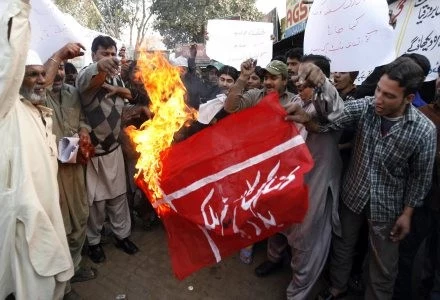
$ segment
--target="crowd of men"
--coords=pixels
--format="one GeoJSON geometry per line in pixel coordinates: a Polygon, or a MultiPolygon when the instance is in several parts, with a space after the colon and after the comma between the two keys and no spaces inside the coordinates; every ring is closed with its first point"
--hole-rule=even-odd
{"type": "MultiPolygon", "coordinates": [[[[304,221],[267,239],[267,259],[256,267],[255,276],[265,277],[281,266],[285,256],[291,259],[292,279],[287,289],[287,299],[309,299],[314,286],[320,276],[328,277],[330,286],[319,294],[319,299],[339,299],[351,292],[364,293],[366,299],[411,299],[413,262],[420,245],[425,239],[423,277],[419,289],[429,299],[440,299],[440,147],[438,142],[440,129],[440,78],[434,87],[423,83],[431,68],[429,61],[421,54],[403,55],[387,65],[380,66],[359,86],[353,84],[359,72],[330,72],[331,61],[323,55],[304,54],[301,48],[296,48],[260,67],[251,59],[244,61],[239,69],[216,62],[208,65],[202,78],[195,63],[196,52],[193,47],[189,58],[179,56],[169,62],[182,70],[181,77],[187,91],[185,100],[188,106],[199,110],[199,119],[175,134],[176,143],[228,116],[254,106],[269,93],[277,93],[281,104],[287,111],[286,122],[294,122],[306,142],[316,165],[305,177],[309,190],[309,207],[304,221]]],[[[28,0],[20,0],[10,7],[0,20],[0,128],[3,140],[0,180],[3,212],[0,222],[0,299],[80,299],[69,283],[96,279],[97,270],[82,263],[82,253],[86,253],[95,264],[107,259],[101,244],[103,235],[113,235],[116,247],[131,255],[139,250],[130,237],[133,216],[139,216],[147,227],[158,219],[143,193],[133,183],[137,155],[123,129],[129,125],[139,126],[153,116],[148,109],[148,92],[136,74],[136,61],[128,59],[124,46],[118,53],[115,41],[109,36],[97,36],[91,45],[93,63],[78,71],[68,60],[83,55],[84,47],[78,43],[68,43],[43,63],[35,51],[28,49],[30,32],[28,19],[30,8],[28,0]],[[76,138],[77,153],[74,162],[61,162],[58,149],[66,138],[76,138]]],[[[248,265],[252,262],[252,246],[240,250],[240,260],[248,265]]]]}

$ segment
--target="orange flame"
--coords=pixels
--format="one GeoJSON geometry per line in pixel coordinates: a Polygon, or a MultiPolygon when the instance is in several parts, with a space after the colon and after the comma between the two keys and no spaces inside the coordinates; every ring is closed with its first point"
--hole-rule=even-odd
{"type": "Polygon", "coordinates": [[[161,53],[152,53],[142,52],[138,60],[137,65],[139,70],[136,75],[140,77],[147,91],[151,101],[149,108],[154,115],[152,119],[146,121],[138,130],[132,126],[127,129],[128,134],[136,146],[136,151],[141,154],[136,165],[138,172],[135,177],[137,182],[149,195],[152,202],[162,199],[163,195],[159,185],[162,167],[160,153],[171,146],[174,134],[189,120],[196,118],[196,111],[188,107],[184,102],[186,90],[180,78],[180,69],[171,65],[161,53]]]}

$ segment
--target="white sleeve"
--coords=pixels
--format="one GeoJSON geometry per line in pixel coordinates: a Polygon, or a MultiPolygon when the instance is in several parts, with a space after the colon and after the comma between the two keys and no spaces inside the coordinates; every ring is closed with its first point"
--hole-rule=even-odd
{"type": "Polygon", "coordinates": [[[30,4],[24,3],[29,1],[12,0],[0,17],[0,119],[4,118],[19,98],[19,91],[24,77],[25,65],[30,39],[30,27],[29,20],[30,4]],[[7,36],[10,31],[10,37],[7,36]]]}

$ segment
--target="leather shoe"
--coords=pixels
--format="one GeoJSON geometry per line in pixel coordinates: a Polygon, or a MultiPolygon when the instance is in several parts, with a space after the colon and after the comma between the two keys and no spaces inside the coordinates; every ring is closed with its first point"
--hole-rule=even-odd
{"type": "Polygon", "coordinates": [[[336,295],[331,294],[330,290],[327,289],[319,294],[317,298],[319,300],[329,300],[340,299],[346,297],[348,293],[347,290],[344,291],[335,296],[336,295]]]}
{"type": "Polygon", "coordinates": [[[63,300],[82,300],[81,296],[72,288],[68,293],[63,296],[63,300]]]}
{"type": "Polygon", "coordinates": [[[132,242],[127,238],[121,239],[123,240],[116,239],[116,247],[121,249],[128,254],[132,255],[139,251],[138,247],[132,242]]]}
{"type": "Polygon", "coordinates": [[[106,258],[105,254],[101,245],[102,244],[99,244],[95,245],[89,245],[89,254],[88,254],[91,260],[95,263],[99,263],[103,262],[106,258]]]}
{"type": "Polygon", "coordinates": [[[257,267],[255,269],[255,274],[259,277],[263,277],[268,275],[274,271],[282,266],[282,262],[277,262],[275,263],[268,260],[266,261],[265,261],[257,267]]]}

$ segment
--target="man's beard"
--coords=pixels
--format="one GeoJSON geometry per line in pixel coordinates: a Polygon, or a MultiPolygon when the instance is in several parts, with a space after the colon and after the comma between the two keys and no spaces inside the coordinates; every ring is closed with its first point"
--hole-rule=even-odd
{"type": "Polygon", "coordinates": [[[22,86],[20,89],[20,93],[25,99],[29,100],[32,104],[36,105],[43,104],[46,99],[46,94],[40,95],[34,92],[34,88],[39,88],[39,86],[36,86],[32,89],[26,88],[22,86]]]}

